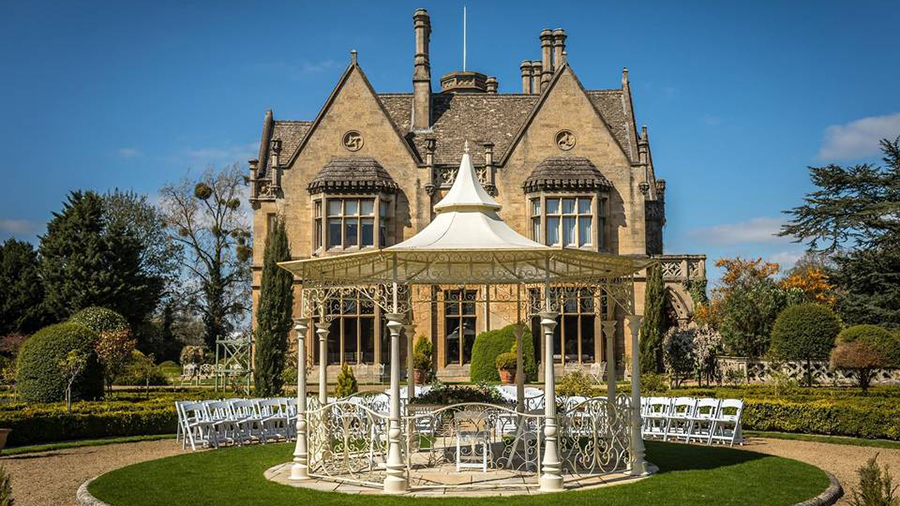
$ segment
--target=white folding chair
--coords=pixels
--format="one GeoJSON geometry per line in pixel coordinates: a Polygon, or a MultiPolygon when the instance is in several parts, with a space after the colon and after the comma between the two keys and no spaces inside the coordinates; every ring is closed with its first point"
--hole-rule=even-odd
{"type": "Polygon", "coordinates": [[[196,451],[196,445],[206,446],[210,445],[217,446],[217,442],[211,437],[213,427],[204,403],[182,402],[179,407],[183,424],[184,438],[181,442],[185,450],[188,443],[191,445],[192,451],[196,451]]]}
{"type": "Polygon", "coordinates": [[[480,469],[486,473],[488,466],[488,457],[490,450],[490,425],[485,411],[462,411],[455,413],[453,422],[456,447],[456,471],[459,472],[463,469],[469,468],[480,469]]]}
{"type": "Polygon", "coordinates": [[[606,362],[596,362],[591,365],[590,370],[590,374],[593,379],[598,383],[602,383],[606,380],[605,376],[606,366],[606,362]]]}
{"type": "Polygon", "coordinates": [[[735,399],[726,399],[721,401],[718,414],[713,420],[711,428],[710,443],[716,442],[727,443],[732,446],[736,443],[743,444],[741,429],[741,418],[743,407],[743,401],[735,399]]]}
{"type": "Polygon", "coordinates": [[[672,407],[667,419],[666,430],[663,440],[666,441],[673,439],[677,440],[683,437],[686,441],[691,427],[691,418],[694,413],[694,409],[696,405],[696,399],[688,397],[677,397],[672,402],[672,407]]]}
{"type": "Polygon", "coordinates": [[[643,426],[642,428],[643,436],[647,438],[660,438],[664,437],[671,408],[671,399],[667,397],[650,397],[646,402],[646,407],[643,416],[643,426]]]}
{"type": "Polygon", "coordinates": [[[712,433],[712,424],[719,412],[720,400],[712,398],[702,398],[697,400],[693,415],[690,418],[690,426],[687,441],[695,440],[709,444],[712,433]]]}
{"type": "Polygon", "coordinates": [[[271,439],[276,441],[283,439],[286,441],[290,439],[290,432],[289,419],[283,399],[279,398],[257,400],[256,404],[261,420],[261,439],[263,443],[271,439]]]}
{"type": "Polygon", "coordinates": [[[210,434],[210,438],[215,446],[219,446],[223,443],[234,443],[240,441],[240,428],[238,423],[233,414],[231,403],[226,401],[205,401],[205,406],[212,429],[210,434]]]}

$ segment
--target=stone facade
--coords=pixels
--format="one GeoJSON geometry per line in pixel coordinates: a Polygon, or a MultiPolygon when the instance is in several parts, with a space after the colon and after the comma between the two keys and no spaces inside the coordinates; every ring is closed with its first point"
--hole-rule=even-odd
{"type": "MultiPolygon", "coordinates": [[[[251,203],[254,210],[253,305],[256,309],[265,239],[273,216],[283,215],[295,259],[350,253],[395,244],[419,232],[433,217],[432,209],[451,185],[467,140],[482,183],[503,207],[499,214],[516,231],[535,240],[623,255],[663,256],[663,241],[665,181],[656,177],[646,127],[637,130],[627,69],[623,71],[620,89],[586,90],[566,61],[564,30],[541,31],[541,60],[522,62],[522,93],[499,93],[497,79],[475,72],[457,72],[441,77],[442,92],[432,93],[429,48],[432,21],[422,8],[413,15],[415,43],[412,93],[379,94],[372,88],[353,51],[350,62],[317,117],[311,121],[276,120],[270,110],[264,117],[259,158],[250,162],[251,203]]],[[[383,364],[385,333],[377,307],[370,315],[340,322],[330,357],[336,372],[340,361],[383,364]],[[355,340],[355,344],[341,345],[343,339],[355,340]]],[[[469,376],[464,353],[454,362],[446,325],[465,325],[448,319],[446,305],[437,303],[415,313],[416,332],[434,340],[440,377],[457,380],[469,376]]],[[[674,301],[686,316],[694,308],[684,289],[686,280],[706,277],[703,257],[665,257],[670,262],[691,262],[693,271],[666,275],[674,301]]],[[[578,330],[587,350],[559,355],[580,366],[606,359],[599,318],[578,330]]],[[[515,322],[515,309],[478,304],[472,322],[474,329],[461,328],[456,338],[515,322]]],[[[632,353],[624,338],[622,315],[617,313],[616,359],[632,353]]],[[[643,307],[643,278],[635,285],[636,313],[643,307]]]]}

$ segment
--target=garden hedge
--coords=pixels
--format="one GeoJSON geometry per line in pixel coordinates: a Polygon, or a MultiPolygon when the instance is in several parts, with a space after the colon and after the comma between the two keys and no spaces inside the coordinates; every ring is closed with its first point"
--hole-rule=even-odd
{"type": "MultiPolygon", "coordinates": [[[[500,329],[483,332],[477,336],[473,346],[470,370],[470,381],[475,382],[500,382],[499,374],[496,367],[496,359],[500,354],[509,352],[516,341],[514,330],[516,324],[512,324],[500,329]]],[[[532,381],[537,379],[537,371],[533,344],[530,331],[526,330],[523,336],[523,364],[527,379],[532,381]]]]}
{"type": "Polygon", "coordinates": [[[69,318],[69,322],[74,323],[78,323],[87,327],[99,335],[108,332],[130,331],[129,325],[125,317],[114,311],[101,307],[93,306],[80,310],[69,318]]]}
{"type": "Polygon", "coordinates": [[[73,400],[88,399],[95,399],[103,396],[104,386],[103,371],[93,347],[100,336],[86,327],[76,323],[62,323],[49,326],[37,332],[22,345],[17,360],[16,388],[19,396],[24,400],[30,402],[54,402],[64,399],[67,381],[60,369],[59,363],[71,351],[76,350],[87,355],[87,365],[73,384],[72,393],[73,400]]]}
{"type": "Polygon", "coordinates": [[[840,331],[840,323],[834,312],[826,306],[812,303],[806,303],[790,306],[779,313],[772,328],[770,351],[778,358],[789,360],[825,360],[834,346],[835,339],[840,331]]]}
{"type": "Polygon", "coordinates": [[[871,346],[883,354],[888,363],[893,367],[900,367],[900,333],[892,333],[881,327],[874,325],[862,324],[849,327],[841,331],[837,339],[837,343],[849,343],[860,341],[871,346]]]}

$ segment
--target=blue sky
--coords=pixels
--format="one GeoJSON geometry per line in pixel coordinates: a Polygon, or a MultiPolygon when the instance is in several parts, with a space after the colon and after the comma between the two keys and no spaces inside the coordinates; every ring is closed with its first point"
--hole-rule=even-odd
{"type": "MultiPolygon", "coordinates": [[[[0,240],[13,236],[35,241],[69,190],[123,188],[154,195],[162,184],[210,165],[245,164],[256,150],[265,109],[271,107],[280,119],[313,119],[355,50],[375,89],[382,92],[410,90],[413,58],[412,11],[421,6],[432,14],[432,64],[434,77],[461,68],[462,2],[213,2],[4,2],[0,8],[0,167],[5,182],[0,190],[0,240]]],[[[789,265],[803,248],[770,235],[784,219],[779,212],[798,204],[810,187],[806,166],[833,162],[845,164],[878,159],[877,138],[900,135],[900,37],[896,32],[900,16],[895,2],[518,2],[468,2],[468,68],[499,77],[501,92],[519,92],[519,61],[539,58],[539,30],[547,26],[567,29],[569,61],[586,88],[619,87],[622,66],[629,67],[638,121],[648,125],[658,175],[668,180],[666,246],[668,253],[706,253],[712,261],[725,255],[762,256],[789,265]]]]}

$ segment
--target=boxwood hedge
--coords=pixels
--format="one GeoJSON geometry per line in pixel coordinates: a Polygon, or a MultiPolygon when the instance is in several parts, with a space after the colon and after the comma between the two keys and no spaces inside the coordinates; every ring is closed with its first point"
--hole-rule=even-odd
{"type": "Polygon", "coordinates": [[[22,345],[17,360],[16,388],[19,396],[24,400],[31,402],[53,402],[62,400],[65,396],[67,381],[60,369],[60,361],[71,351],[76,350],[86,355],[88,359],[86,367],[73,384],[72,393],[73,400],[102,398],[104,385],[102,366],[98,360],[94,347],[99,336],[87,327],[76,323],[62,323],[49,326],[37,332],[22,345]]]}
{"type": "MultiPolygon", "coordinates": [[[[470,380],[474,382],[496,382],[500,380],[496,364],[496,360],[499,355],[510,351],[516,341],[515,334],[515,323],[499,329],[483,332],[477,336],[473,345],[470,369],[470,380]]],[[[537,371],[533,344],[530,331],[526,330],[523,339],[523,350],[524,368],[527,380],[532,381],[537,378],[537,371]]]]}

